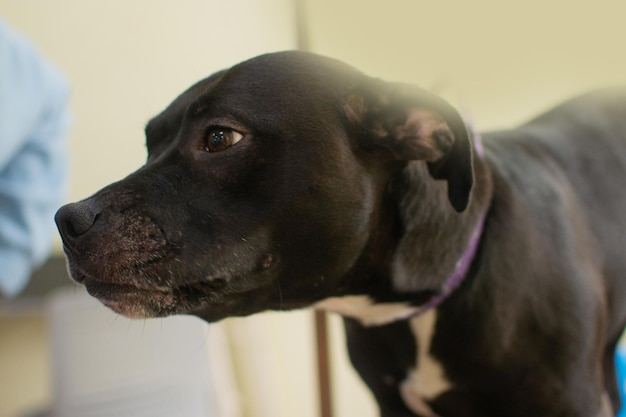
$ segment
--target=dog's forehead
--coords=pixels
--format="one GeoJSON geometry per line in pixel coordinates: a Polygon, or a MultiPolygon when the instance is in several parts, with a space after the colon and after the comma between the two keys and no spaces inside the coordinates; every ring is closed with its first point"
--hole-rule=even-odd
{"type": "Polygon", "coordinates": [[[145,129],[146,137],[149,139],[164,136],[179,128],[184,116],[190,105],[197,101],[198,97],[212,85],[220,79],[225,71],[219,71],[206,78],[199,81],[181,94],[173,101],[160,113],[147,122],[145,129]]]}
{"type": "Polygon", "coordinates": [[[221,112],[260,124],[272,125],[278,116],[282,118],[283,127],[288,127],[287,113],[291,114],[293,123],[321,111],[330,111],[341,107],[341,99],[363,79],[364,75],[352,67],[340,61],[309,53],[294,51],[288,51],[263,55],[256,57],[214,74],[196,83],[173,101],[164,111],[149,122],[146,128],[147,136],[162,136],[165,131],[174,131],[179,128],[186,113],[202,108],[208,109],[212,112],[221,112]]]}
{"type": "Polygon", "coordinates": [[[355,83],[363,75],[351,67],[339,61],[309,53],[290,51],[286,52],[263,55],[238,64],[227,70],[219,80],[202,93],[207,99],[220,101],[227,106],[268,107],[273,111],[280,107],[284,108],[307,102],[321,104],[339,100],[355,83]]]}

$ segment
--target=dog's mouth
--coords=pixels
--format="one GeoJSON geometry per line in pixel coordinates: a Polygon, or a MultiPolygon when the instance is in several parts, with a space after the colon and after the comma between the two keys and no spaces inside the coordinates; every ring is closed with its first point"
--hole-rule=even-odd
{"type": "Polygon", "coordinates": [[[173,286],[156,286],[152,287],[127,284],[107,282],[85,276],[82,281],[88,293],[118,314],[131,318],[163,317],[175,314],[187,313],[194,310],[200,309],[205,305],[219,303],[220,296],[228,285],[228,280],[224,278],[215,278],[210,280],[173,286]]]}
{"type": "Polygon", "coordinates": [[[246,299],[245,294],[263,292],[272,280],[277,262],[272,254],[266,254],[258,258],[255,267],[234,269],[223,266],[217,269],[193,272],[179,267],[183,263],[173,261],[168,257],[149,257],[149,261],[138,262],[136,258],[130,263],[108,263],[106,268],[99,262],[80,261],[68,255],[68,263],[70,274],[73,280],[84,286],[89,294],[117,313],[130,318],[139,318],[162,317],[178,314],[191,314],[200,315],[208,321],[219,320],[229,314],[235,314],[242,310],[246,316],[251,307],[250,298],[246,299]]]}

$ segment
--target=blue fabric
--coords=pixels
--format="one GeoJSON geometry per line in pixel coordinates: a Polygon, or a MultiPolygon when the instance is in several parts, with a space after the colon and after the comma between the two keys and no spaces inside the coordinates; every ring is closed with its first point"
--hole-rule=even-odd
{"type": "Polygon", "coordinates": [[[54,231],[53,215],[63,200],[67,187],[68,160],[67,135],[70,124],[68,105],[69,92],[67,82],[57,69],[40,57],[34,46],[0,20],[0,293],[9,296],[15,296],[27,283],[33,268],[45,260],[49,252],[54,231]]]}
{"type": "Polygon", "coordinates": [[[617,415],[617,417],[626,417],[626,345],[620,343],[616,351],[616,358],[615,356],[617,370],[618,382],[619,391],[621,396],[622,402],[622,407],[621,411],[617,415]]]}

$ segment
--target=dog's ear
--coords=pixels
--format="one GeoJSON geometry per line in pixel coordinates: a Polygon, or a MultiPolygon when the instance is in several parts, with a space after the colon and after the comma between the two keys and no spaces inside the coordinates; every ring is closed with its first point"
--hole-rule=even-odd
{"type": "Polygon", "coordinates": [[[474,179],[472,164],[472,147],[468,129],[459,113],[444,100],[426,91],[411,85],[388,83],[372,79],[367,85],[358,86],[347,98],[344,109],[349,120],[361,132],[365,133],[362,143],[366,148],[383,150],[390,157],[401,160],[423,160],[427,162],[430,175],[436,179],[446,180],[448,184],[448,196],[453,208],[460,212],[468,206],[474,179]]]}

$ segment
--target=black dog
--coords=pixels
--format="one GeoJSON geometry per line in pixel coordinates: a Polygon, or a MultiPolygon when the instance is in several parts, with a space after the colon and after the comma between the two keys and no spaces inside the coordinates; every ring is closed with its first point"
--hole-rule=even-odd
{"type": "Polygon", "coordinates": [[[415,87],[376,81],[339,62],[310,54],[289,52],[258,57],[213,75],[191,87],[146,126],[148,162],[135,173],[83,201],[63,207],[56,216],[73,278],[114,311],[132,318],[187,313],[212,321],[271,309],[282,310],[315,305],[345,314],[350,357],[379,403],[382,416],[502,417],[507,416],[610,416],[620,407],[612,356],[626,318],[626,90],[596,93],[569,102],[517,129],[484,135],[484,149],[469,133],[459,114],[444,101],[415,87]]]}

